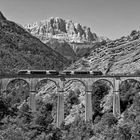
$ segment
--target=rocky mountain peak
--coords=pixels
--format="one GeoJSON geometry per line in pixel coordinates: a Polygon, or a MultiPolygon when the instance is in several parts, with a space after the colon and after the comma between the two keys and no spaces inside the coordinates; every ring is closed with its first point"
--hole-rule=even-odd
{"type": "Polygon", "coordinates": [[[42,42],[46,43],[49,39],[53,38],[58,39],[62,39],[68,42],[76,42],[80,43],[87,42],[91,42],[96,41],[98,37],[97,36],[95,33],[93,33],[89,27],[83,26],[79,23],[74,23],[73,21],[69,20],[65,20],[59,17],[51,17],[50,19],[41,21],[40,22],[36,22],[32,24],[25,25],[25,28],[31,33],[35,36],[39,38],[42,42]]]}

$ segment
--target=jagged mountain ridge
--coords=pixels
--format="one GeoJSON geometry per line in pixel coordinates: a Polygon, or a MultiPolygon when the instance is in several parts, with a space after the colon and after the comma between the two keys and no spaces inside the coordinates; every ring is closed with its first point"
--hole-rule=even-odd
{"type": "Polygon", "coordinates": [[[26,30],[36,37],[40,39],[42,42],[46,44],[53,49],[58,52],[65,57],[71,61],[74,61],[80,56],[78,52],[78,55],[77,53],[73,47],[74,46],[78,46],[75,48],[79,47],[79,44],[85,45],[86,46],[87,44],[91,44],[99,39],[95,33],[92,33],[89,27],[83,26],[81,24],[77,23],[75,23],[69,20],[65,20],[61,18],[55,17],[57,18],[52,18],[38,22],[32,23],[33,24],[28,24],[24,26],[26,30]]]}
{"type": "Polygon", "coordinates": [[[57,52],[52,49],[46,45],[42,43],[39,39],[33,36],[29,33],[23,28],[17,24],[4,18],[3,14],[1,12],[0,19],[0,72],[1,74],[6,73],[14,73],[21,69],[53,69],[60,70],[64,68],[65,66],[69,65],[69,61],[57,52]]]}
{"type": "Polygon", "coordinates": [[[27,30],[35,36],[39,38],[42,42],[46,43],[50,38],[62,39],[67,41],[68,42],[80,42],[80,43],[96,41],[98,38],[96,34],[91,32],[90,28],[86,26],[82,26],[81,24],[72,22],[71,20],[67,21],[61,18],[57,17],[56,18],[52,17],[52,18],[38,22],[32,23],[33,24],[28,24],[24,26],[27,30]]]}

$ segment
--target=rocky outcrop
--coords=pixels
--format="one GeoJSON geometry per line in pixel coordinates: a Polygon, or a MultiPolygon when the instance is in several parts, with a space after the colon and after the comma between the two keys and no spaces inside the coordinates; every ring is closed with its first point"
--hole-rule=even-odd
{"type": "Polygon", "coordinates": [[[45,20],[43,21],[25,25],[25,28],[31,33],[45,43],[51,38],[62,39],[69,42],[82,42],[80,43],[87,42],[91,42],[96,41],[98,37],[97,36],[95,33],[92,33],[89,27],[83,26],[82,25],[78,23],[74,23],[71,21],[67,21],[57,17],[58,18],[50,18],[49,20],[45,20]]]}
{"type": "Polygon", "coordinates": [[[140,31],[134,30],[129,34],[131,35],[121,37],[121,38],[113,40],[106,40],[106,43],[108,44],[106,44],[108,48],[111,48],[125,44],[138,39],[140,38],[140,31]]]}
{"type": "Polygon", "coordinates": [[[5,20],[5,17],[4,20],[0,20],[0,74],[7,73],[14,73],[21,69],[53,69],[60,70],[62,69],[69,64],[69,61],[64,57],[46,45],[42,43],[39,39],[33,36],[28,32],[20,26],[15,23],[8,20],[5,20]]]}

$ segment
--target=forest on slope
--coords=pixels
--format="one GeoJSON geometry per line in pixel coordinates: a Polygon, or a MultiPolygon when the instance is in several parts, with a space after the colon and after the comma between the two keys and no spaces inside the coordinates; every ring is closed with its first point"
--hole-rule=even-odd
{"type": "MultiPolygon", "coordinates": [[[[43,98],[37,98],[37,112],[32,112],[29,106],[28,98],[29,96],[29,90],[27,86],[20,81],[16,81],[16,83],[11,83],[8,88],[7,92],[5,94],[1,94],[0,103],[0,138],[3,140],[139,140],[140,138],[139,129],[140,131],[140,98],[139,94],[140,90],[140,83],[134,80],[128,80],[123,82],[120,86],[120,95],[121,111],[121,115],[117,117],[113,116],[112,109],[113,96],[111,87],[104,81],[100,81],[93,85],[92,102],[92,109],[93,113],[92,120],[86,122],[84,117],[85,113],[85,109],[83,87],[80,87],[80,83],[74,83],[72,88],[68,88],[67,93],[65,93],[65,101],[64,105],[65,113],[65,120],[59,128],[56,127],[56,107],[57,99],[56,88],[53,87],[53,91],[42,91],[42,83],[38,89],[39,91],[45,93],[45,95],[41,96],[43,98]]],[[[53,86],[52,84],[48,89],[53,86]]]]}
{"type": "Polygon", "coordinates": [[[56,52],[36,38],[26,31],[24,28],[17,24],[13,22],[8,20],[0,13],[1,17],[0,22],[0,74],[9,73],[15,73],[19,70],[24,69],[52,69],[61,70],[65,67],[69,65],[71,63],[67,59],[58,53],[56,52]]]}

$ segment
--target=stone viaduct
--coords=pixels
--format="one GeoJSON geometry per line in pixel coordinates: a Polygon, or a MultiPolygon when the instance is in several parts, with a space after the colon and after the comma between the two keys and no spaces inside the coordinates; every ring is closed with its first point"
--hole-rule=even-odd
{"type": "Polygon", "coordinates": [[[63,96],[64,91],[65,83],[69,81],[76,81],[81,82],[81,83],[85,88],[85,98],[86,102],[85,109],[85,119],[86,121],[91,119],[92,117],[92,101],[91,97],[93,84],[98,81],[100,80],[104,80],[109,82],[113,89],[113,113],[116,117],[117,116],[120,114],[120,103],[119,90],[119,86],[121,83],[122,82],[126,80],[131,80],[131,79],[135,80],[139,82],[140,80],[140,76],[128,75],[130,76],[96,76],[92,75],[88,74],[90,75],[53,75],[55,76],[49,75],[0,75],[0,81],[1,93],[7,90],[7,87],[10,82],[14,80],[19,79],[26,81],[28,83],[30,90],[30,106],[33,112],[34,111],[36,110],[35,103],[35,94],[37,93],[36,88],[37,84],[43,80],[46,79],[53,82],[56,85],[58,93],[57,110],[57,126],[61,126],[60,125],[64,119],[64,94],[63,96]]]}

